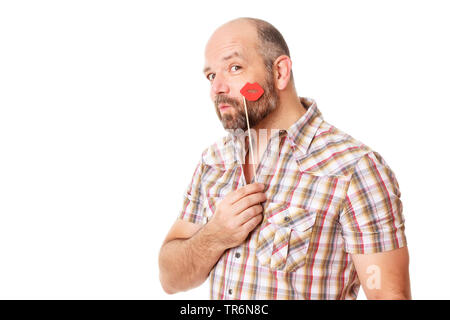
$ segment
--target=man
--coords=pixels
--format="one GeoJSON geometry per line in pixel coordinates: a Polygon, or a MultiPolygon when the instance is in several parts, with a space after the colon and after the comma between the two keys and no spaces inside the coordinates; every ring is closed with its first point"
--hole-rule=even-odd
{"type": "Polygon", "coordinates": [[[409,263],[399,187],[393,172],[378,153],[325,121],[314,100],[298,96],[294,84],[289,50],[282,36],[271,24],[258,19],[240,18],[229,22],[217,29],[208,41],[205,52],[205,76],[211,84],[211,95],[218,117],[229,134],[203,152],[186,192],[181,212],[162,245],[159,258],[161,283],[167,294],[187,290],[203,283],[210,276],[211,299],[356,299],[361,284],[368,299],[410,299],[409,263]],[[240,90],[247,82],[260,84],[264,90],[262,97],[254,102],[246,101],[250,131],[247,127],[244,103],[240,90]],[[249,151],[249,131],[256,132],[254,160],[249,151]]]}

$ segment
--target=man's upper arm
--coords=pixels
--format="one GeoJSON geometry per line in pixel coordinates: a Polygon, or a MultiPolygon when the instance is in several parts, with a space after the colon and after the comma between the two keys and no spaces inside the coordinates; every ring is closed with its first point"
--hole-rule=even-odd
{"type": "Polygon", "coordinates": [[[362,285],[367,298],[370,299],[411,299],[410,283],[409,276],[409,255],[407,247],[402,248],[389,251],[370,254],[352,254],[352,259],[355,265],[358,277],[362,285]]]}
{"type": "Polygon", "coordinates": [[[351,254],[354,263],[361,283],[368,299],[390,299],[410,298],[409,275],[408,269],[409,265],[409,259],[404,224],[403,207],[400,198],[401,193],[395,175],[381,156],[377,153],[372,151],[363,156],[355,166],[354,170],[339,219],[344,239],[345,251],[351,254]]]}

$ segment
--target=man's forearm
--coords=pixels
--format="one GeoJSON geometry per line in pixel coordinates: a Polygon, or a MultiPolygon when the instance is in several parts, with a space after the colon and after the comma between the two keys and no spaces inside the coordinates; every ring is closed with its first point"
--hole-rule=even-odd
{"type": "Polygon", "coordinates": [[[208,276],[211,270],[226,249],[216,243],[214,237],[205,226],[189,239],[175,239],[168,242],[161,248],[159,260],[160,268],[160,281],[165,291],[170,294],[190,289],[203,283],[208,276]]]}

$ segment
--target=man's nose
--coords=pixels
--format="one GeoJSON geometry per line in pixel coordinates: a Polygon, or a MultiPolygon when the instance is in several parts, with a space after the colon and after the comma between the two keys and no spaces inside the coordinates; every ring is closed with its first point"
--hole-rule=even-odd
{"type": "Polygon", "coordinates": [[[225,94],[229,94],[230,89],[224,78],[222,77],[218,74],[216,74],[216,75],[214,78],[211,90],[212,90],[213,95],[225,94]]]}

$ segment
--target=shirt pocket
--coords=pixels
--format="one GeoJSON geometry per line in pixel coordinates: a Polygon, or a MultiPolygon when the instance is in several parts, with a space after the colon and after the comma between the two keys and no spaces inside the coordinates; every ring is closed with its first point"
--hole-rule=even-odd
{"type": "Polygon", "coordinates": [[[265,211],[265,218],[260,228],[257,240],[256,254],[259,261],[262,265],[274,270],[286,272],[292,272],[303,266],[306,260],[313,227],[315,223],[316,214],[300,207],[283,204],[269,204],[265,211]]]}

